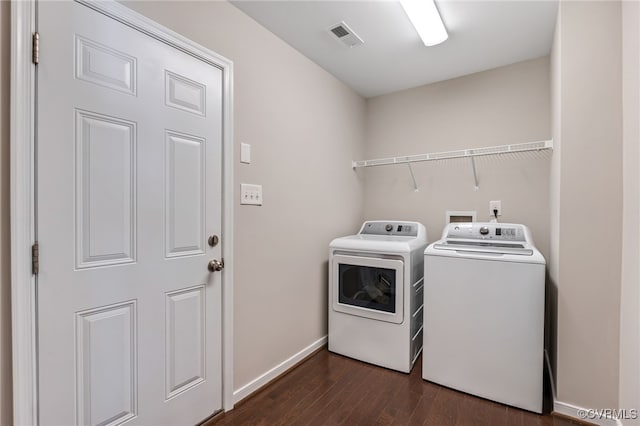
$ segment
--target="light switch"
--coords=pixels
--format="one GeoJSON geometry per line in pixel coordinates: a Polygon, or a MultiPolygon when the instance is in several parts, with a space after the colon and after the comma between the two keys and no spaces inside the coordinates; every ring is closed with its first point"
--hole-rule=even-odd
{"type": "Polygon", "coordinates": [[[240,158],[240,162],[243,163],[250,164],[251,162],[251,144],[241,143],[240,158]]]}
{"type": "Polygon", "coordinates": [[[241,184],[241,204],[246,205],[262,205],[262,185],[248,184],[241,184]]]}

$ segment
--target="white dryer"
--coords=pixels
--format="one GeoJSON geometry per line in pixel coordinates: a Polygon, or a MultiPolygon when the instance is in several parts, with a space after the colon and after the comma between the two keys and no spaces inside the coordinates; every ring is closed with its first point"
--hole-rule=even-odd
{"type": "Polygon", "coordinates": [[[422,329],[423,253],[427,243],[426,229],[422,224],[415,222],[391,221],[366,221],[356,235],[337,238],[330,243],[329,277],[328,346],[330,351],[360,360],[406,373],[410,372],[413,365],[422,348],[422,329]]]}
{"type": "Polygon", "coordinates": [[[498,402],[536,412],[542,412],[543,388],[545,274],[545,259],[535,247],[529,230],[525,225],[500,223],[453,223],[446,226],[441,239],[425,249],[425,286],[423,372],[424,379],[498,402]]]}

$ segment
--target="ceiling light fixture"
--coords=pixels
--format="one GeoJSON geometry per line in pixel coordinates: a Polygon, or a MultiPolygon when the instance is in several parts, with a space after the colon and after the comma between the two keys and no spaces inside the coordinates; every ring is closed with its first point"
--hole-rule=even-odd
{"type": "Polygon", "coordinates": [[[448,35],[446,29],[435,4],[434,0],[401,0],[400,3],[422,40],[426,46],[433,46],[441,43],[448,39],[448,35]]]}

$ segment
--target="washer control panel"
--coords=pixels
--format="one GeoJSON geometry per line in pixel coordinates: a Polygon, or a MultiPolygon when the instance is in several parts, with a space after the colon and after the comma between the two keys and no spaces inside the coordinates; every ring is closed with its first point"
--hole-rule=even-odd
{"type": "Polygon", "coordinates": [[[401,236],[416,237],[418,233],[418,225],[413,222],[382,222],[375,221],[371,222],[365,222],[359,234],[380,235],[390,235],[401,236]]]}
{"type": "Polygon", "coordinates": [[[452,223],[447,226],[443,238],[447,239],[486,239],[495,240],[518,241],[526,241],[523,225],[513,224],[487,223],[452,223]]]}

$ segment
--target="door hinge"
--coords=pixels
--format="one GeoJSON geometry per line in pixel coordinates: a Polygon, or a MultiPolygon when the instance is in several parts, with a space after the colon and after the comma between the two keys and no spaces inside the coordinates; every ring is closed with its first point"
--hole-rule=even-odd
{"type": "Polygon", "coordinates": [[[33,33],[32,42],[32,61],[36,66],[39,62],[39,43],[40,37],[38,32],[34,32],[36,33],[33,33]]]}
{"type": "Polygon", "coordinates": [[[32,274],[37,275],[39,272],[39,246],[38,242],[35,242],[32,246],[32,274]]]}

